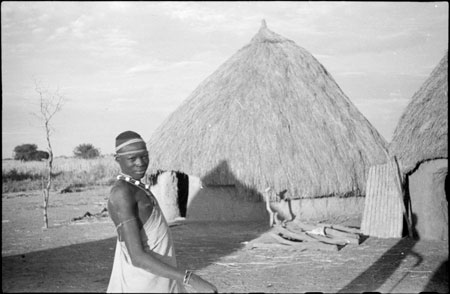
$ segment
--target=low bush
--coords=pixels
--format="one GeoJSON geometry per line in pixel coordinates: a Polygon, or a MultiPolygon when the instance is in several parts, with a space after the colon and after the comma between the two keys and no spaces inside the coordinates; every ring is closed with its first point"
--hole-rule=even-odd
{"type": "Polygon", "coordinates": [[[4,183],[10,181],[20,181],[29,179],[32,180],[41,180],[43,176],[40,174],[33,173],[29,172],[25,172],[19,171],[15,168],[14,168],[4,173],[2,170],[2,183],[4,183]]]}

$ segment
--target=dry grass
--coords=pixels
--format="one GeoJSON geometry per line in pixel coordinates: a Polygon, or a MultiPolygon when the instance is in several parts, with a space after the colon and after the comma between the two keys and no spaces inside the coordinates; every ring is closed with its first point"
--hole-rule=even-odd
{"type": "MultiPolygon", "coordinates": [[[[69,187],[80,187],[100,185],[108,185],[112,182],[119,171],[119,167],[112,156],[105,156],[94,159],[62,158],[55,158],[53,165],[53,176],[54,174],[52,189],[57,190],[63,189],[69,187]]],[[[48,170],[46,162],[31,161],[29,162],[23,162],[15,160],[2,160],[2,193],[15,192],[42,189],[42,182],[46,177],[48,170]]]]}
{"type": "Polygon", "coordinates": [[[200,177],[206,184],[233,185],[246,188],[260,194],[269,186],[276,191],[287,190],[286,197],[293,198],[321,197],[331,195],[364,194],[367,173],[371,165],[384,163],[386,159],[386,142],[343,92],[325,68],[308,52],[291,41],[262,26],[251,42],[236,53],[201,84],[166,120],[154,133],[147,144],[152,155],[150,166],[165,170],[176,170],[200,177]]]}
{"type": "Polygon", "coordinates": [[[400,160],[404,168],[404,173],[407,173],[416,168],[421,162],[432,159],[443,158],[448,158],[448,51],[422,86],[413,96],[405,111],[401,117],[395,130],[392,141],[390,145],[390,153],[397,156],[400,160]]]}

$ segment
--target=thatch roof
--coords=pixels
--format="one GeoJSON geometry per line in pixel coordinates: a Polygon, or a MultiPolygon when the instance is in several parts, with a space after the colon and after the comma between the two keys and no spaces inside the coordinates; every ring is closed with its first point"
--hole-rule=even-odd
{"type": "Polygon", "coordinates": [[[391,155],[396,155],[402,164],[404,173],[406,174],[413,170],[421,163],[428,160],[442,158],[448,158],[448,51],[418,91],[413,96],[401,117],[397,126],[394,132],[393,138],[389,148],[391,155]]]}
{"type": "Polygon", "coordinates": [[[322,65],[308,52],[291,41],[269,30],[263,20],[263,25],[248,45],[244,46],[197,87],[193,92],[155,131],[148,143],[151,160],[150,169],[176,170],[201,177],[208,184],[243,186],[261,193],[268,187],[272,187],[275,191],[288,190],[286,196],[292,198],[302,198],[364,192],[367,172],[371,165],[385,162],[386,142],[353,104],[322,65]]]}

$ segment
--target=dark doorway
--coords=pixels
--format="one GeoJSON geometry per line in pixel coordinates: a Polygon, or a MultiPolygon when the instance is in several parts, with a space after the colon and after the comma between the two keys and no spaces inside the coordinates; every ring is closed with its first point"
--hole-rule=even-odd
{"type": "Polygon", "coordinates": [[[448,203],[448,173],[445,177],[445,182],[444,189],[447,201],[448,203]]]}
{"type": "Polygon", "coordinates": [[[189,176],[186,174],[177,171],[176,174],[177,179],[178,197],[178,205],[180,212],[180,216],[182,217],[186,217],[187,207],[187,203],[189,192],[189,176]]]}

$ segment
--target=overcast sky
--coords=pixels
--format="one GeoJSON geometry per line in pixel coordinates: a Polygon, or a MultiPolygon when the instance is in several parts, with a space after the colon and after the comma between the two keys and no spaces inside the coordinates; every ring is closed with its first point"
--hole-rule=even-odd
{"type": "Polygon", "coordinates": [[[385,138],[390,141],[396,125],[408,102],[448,50],[448,20],[449,8],[447,2],[230,2],[1,2],[2,83],[2,158],[12,157],[14,146],[27,143],[36,144],[41,151],[47,149],[43,124],[31,113],[38,113],[38,95],[34,89],[34,81],[39,80],[54,93],[58,87],[65,98],[63,108],[51,121],[54,129],[51,138],[55,155],[72,156],[74,147],[83,143],[89,143],[100,149],[102,154],[114,153],[114,137],[124,130],[138,131],[147,141],[156,127],[187,98],[198,85],[230,57],[249,42],[259,29],[263,18],[269,29],[293,41],[316,57],[333,77],[347,96],[385,138]]]}

